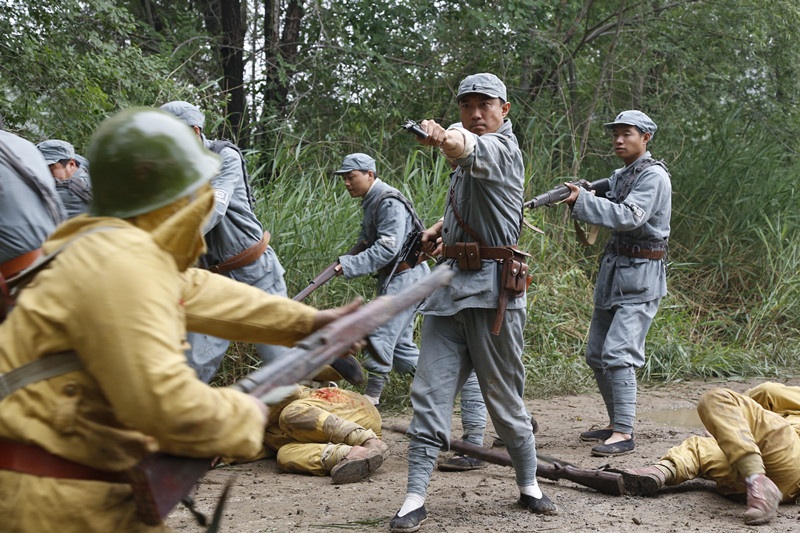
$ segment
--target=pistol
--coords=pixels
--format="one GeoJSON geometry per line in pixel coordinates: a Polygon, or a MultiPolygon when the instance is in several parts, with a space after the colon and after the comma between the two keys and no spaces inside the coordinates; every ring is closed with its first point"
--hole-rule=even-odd
{"type": "Polygon", "coordinates": [[[424,132],[416,121],[409,119],[402,127],[408,131],[414,134],[421,139],[426,139],[429,135],[425,132],[424,132]]]}

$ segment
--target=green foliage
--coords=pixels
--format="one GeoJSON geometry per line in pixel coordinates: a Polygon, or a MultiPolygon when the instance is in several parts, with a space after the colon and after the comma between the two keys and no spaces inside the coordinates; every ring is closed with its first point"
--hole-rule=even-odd
{"type": "MultiPolygon", "coordinates": [[[[263,4],[249,4],[245,86],[253,140],[249,154],[261,219],[272,233],[292,295],[357,240],[361,218],[359,201],[352,200],[331,172],[347,152],[364,151],[377,158],[380,176],[412,198],[422,218],[430,224],[443,212],[449,169],[438,153],[422,148],[399,126],[408,118],[434,118],[446,125],[459,119],[453,96],[463,75],[490,70],[506,80],[512,105],[510,116],[524,152],[529,197],[569,178],[599,179],[618,165],[601,124],[621,110],[641,107],[660,125],[650,150],[670,165],[674,193],[669,275],[670,294],[664,301],[648,338],[650,356],[642,374],[646,379],[668,380],[715,376],[772,375],[796,371],[800,322],[800,245],[797,200],[800,80],[800,9],[795,0],[776,0],[767,6],[756,0],[679,0],[668,2],[618,2],[610,0],[532,0],[443,2],[439,0],[336,0],[301,2],[298,43],[263,43],[263,4]],[[296,54],[279,54],[268,64],[272,47],[297,47],[296,54]]],[[[157,105],[177,97],[199,103],[207,111],[209,132],[225,122],[218,43],[225,42],[211,1],[67,0],[54,4],[6,0],[0,20],[0,109],[8,128],[35,141],[52,136],[72,141],[80,152],[100,119],[131,105],[157,105]]],[[[577,244],[565,209],[558,207],[525,214],[545,235],[525,230],[520,244],[533,255],[525,356],[529,389],[538,395],[593,387],[583,359],[599,245],[586,249],[577,244]]],[[[309,297],[310,304],[324,307],[375,294],[372,279],[335,280],[309,297]]],[[[234,345],[230,380],[257,362],[245,346],[234,345]]],[[[387,401],[405,406],[409,378],[396,378],[387,387],[387,401]]],[[[285,26],[290,2],[275,2],[285,26]]]]}

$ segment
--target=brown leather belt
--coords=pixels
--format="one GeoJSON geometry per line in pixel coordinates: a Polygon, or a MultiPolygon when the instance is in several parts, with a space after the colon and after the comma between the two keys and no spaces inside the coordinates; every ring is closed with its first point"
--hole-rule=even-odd
{"type": "Polygon", "coordinates": [[[630,257],[651,259],[654,260],[660,260],[664,258],[665,254],[665,250],[654,250],[637,248],[618,247],[620,248],[612,248],[618,255],[622,255],[630,257]]]}
{"type": "MultiPolygon", "coordinates": [[[[513,252],[507,247],[480,247],[479,250],[481,260],[495,260],[508,259],[513,256],[513,252]]],[[[463,251],[461,247],[452,245],[450,246],[443,244],[442,247],[442,256],[448,259],[459,259],[463,251]]]]}
{"type": "Polygon", "coordinates": [[[42,249],[36,249],[9,260],[0,264],[0,274],[7,279],[20,272],[29,266],[42,255],[42,249]]]}
{"type": "MultiPolygon", "coordinates": [[[[411,268],[407,263],[400,263],[394,272],[395,275],[400,273],[411,268]]],[[[393,264],[391,264],[378,270],[381,275],[388,276],[392,272],[393,264]]]]}
{"type": "Polygon", "coordinates": [[[252,246],[246,249],[221,263],[207,267],[207,269],[212,272],[220,274],[224,274],[251,264],[260,258],[267,249],[270,239],[270,233],[266,230],[260,240],[252,246]]]}
{"type": "Polygon", "coordinates": [[[37,446],[12,441],[0,438],[0,470],[8,470],[43,477],[97,481],[112,483],[129,483],[130,479],[127,472],[109,472],[100,470],[56,456],[37,446]]]}

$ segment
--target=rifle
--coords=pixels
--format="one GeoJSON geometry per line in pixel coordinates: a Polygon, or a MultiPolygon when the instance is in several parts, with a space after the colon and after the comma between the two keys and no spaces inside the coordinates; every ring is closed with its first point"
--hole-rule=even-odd
{"type": "MultiPolygon", "coordinates": [[[[292,298],[295,301],[302,301],[313,292],[336,276],[335,267],[340,264],[338,259],[329,265],[314,278],[310,281],[309,285],[292,298]]],[[[347,251],[345,255],[355,255],[363,251],[367,248],[367,241],[361,239],[357,244],[347,251]]]]}
{"type": "MultiPolygon", "coordinates": [[[[571,191],[565,184],[561,184],[548,191],[537,196],[523,204],[523,208],[535,209],[544,206],[550,207],[564,200],[570,195],[571,191]]],[[[605,178],[591,183],[583,179],[570,181],[570,183],[583,188],[589,191],[595,191],[596,195],[603,195],[610,190],[609,178],[605,178]]]]}
{"type": "MultiPolygon", "coordinates": [[[[604,494],[619,496],[625,495],[625,486],[621,474],[597,469],[584,469],[563,461],[537,454],[537,458],[540,461],[537,468],[537,476],[554,481],[565,479],[593,489],[604,494]]],[[[450,439],[450,448],[463,454],[483,460],[487,462],[504,466],[512,466],[511,458],[506,451],[482,447],[459,439],[450,439]]],[[[382,428],[397,433],[405,434],[408,430],[408,426],[398,425],[383,426],[382,428]]]]}
{"type": "Polygon", "coordinates": [[[392,269],[384,282],[383,289],[384,293],[398,268],[404,263],[409,268],[414,268],[421,262],[422,258],[421,254],[422,244],[422,233],[419,229],[413,228],[408,234],[395,261],[392,269]]]}
{"type": "MultiPolygon", "coordinates": [[[[395,295],[378,297],[351,314],[335,320],[299,342],[282,357],[250,374],[232,387],[261,399],[279,387],[291,385],[315,375],[320,369],[348,351],[353,344],[406,308],[414,305],[439,287],[448,284],[453,276],[452,270],[440,268],[413,286],[395,295]]],[[[191,490],[195,484],[212,466],[213,460],[182,457],[163,453],[154,453],[147,457],[131,471],[131,480],[138,513],[146,525],[160,525],[163,519],[191,490]]]]}

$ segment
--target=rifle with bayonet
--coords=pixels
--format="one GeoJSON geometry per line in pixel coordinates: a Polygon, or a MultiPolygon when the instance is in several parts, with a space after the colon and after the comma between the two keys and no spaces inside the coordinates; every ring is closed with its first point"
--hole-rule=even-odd
{"type": "MultiPolygon", "coordinates": [[[[625,494],[625,487],[622,474],[598,469],[584,469],[560,460],[536,454],[539,461],[537,468],[537,476],[554,481],[565,479],[608,495],[621,496],[625,494]]],[[[459,439],[450,439],[450,448],[455,451],[494,464],[505,466],[513,466],[509,454],[505,451],[482,447],[459,439]]],[[[403,434],[407,433],[409,427],[396,424],[381,426],[386,430],[403,434]]]]}
{"type": "MultiPolygon", "coordinates": [[[[383,325],[400,312],[414,305],[440,287],[449,283],[453,275],[452,270],[440,268],[413,286],[395,295],[378,297],[356,311],[330,323],[298,343],[282,357],[252,373],[232,387],[261,399],[280,387],[289,386],[313,376],[323,367],[349,351],[352,346],[376,328],[383,325]]],[[[144,459],[131,473],[134,497],[140,517],[148,525],[159,525],[163,519],[191,490],[197,481],[211,468],[213,460],[182,457],[161,453],[154,453],[144,459]]]]}
{"type": "MultiPolygon", "coordinates": [[[[340,264],[338,259],[320,272],[315,278],[313,278],[305,288],[292,298],[295,301],[302,301],[313,292],[336,276],[336,267],[340,264]]],[[[355,255],[363,251],[367,248],[367,241],[362,240],[345,253],[345,255],[355,255]]]]}
{"type": "MultiPolygon", "coordinates": [[[[565,184],[561,184],[548,191],[545,192],[524,203],[523,208],[535,209],[543,206],[550,207],[566,199],[571,193],[570,189],[565,184]]],[[[597,196],[603,196],[609,191],[610,187],[609,179],[605,178],[591,183],[583,179],[570,181],[570,183],[583,188],[589,191],[593,191],[597,196]]]]}

